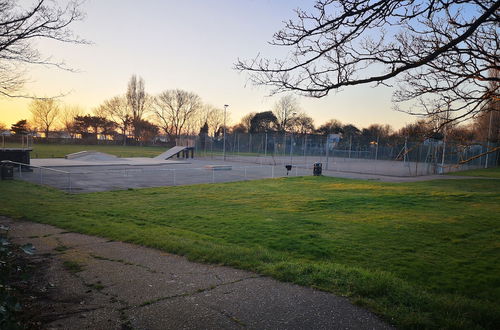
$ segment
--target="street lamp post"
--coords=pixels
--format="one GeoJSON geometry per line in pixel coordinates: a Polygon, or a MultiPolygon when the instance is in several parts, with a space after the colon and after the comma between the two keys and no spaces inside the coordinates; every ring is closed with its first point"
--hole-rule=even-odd
{"type": "Polygon", "coordinates": [[[226,115],[227,107],[230,105],[225,104],[224,107],[224,119],[223,136],[223,159],[225,162],[226,158],[226,115]]]}

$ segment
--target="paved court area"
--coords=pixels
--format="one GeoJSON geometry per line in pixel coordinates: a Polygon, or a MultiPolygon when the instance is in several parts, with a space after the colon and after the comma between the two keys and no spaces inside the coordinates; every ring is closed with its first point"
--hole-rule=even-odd
{"type": "MultiPolygon", "coordinates": [[[[32,165],[43,166],[43,168],[33,167],[33,172],[25,172],[15,171],[15,177],[32,182],[51,186],[74,193],[81,192],[91,192],[135,188],[228,182],[281,177],[287,176],[287,170],[284,166],[261,165],[252,163],[246,164],[239,162],[224,162],[220,161],[191,159],[178,161],[165,161],[160,164],[145,164],[141,161],[137,160],[130,164],[110,164],[99,162],[88,164],[75,163],[62,159],[32,160],[32,165]],[[230,166],[230,170],[217,168],[218,165],[230,166]],[[216,168],[206,168],[214,164],[216,168]]],[[[288,176],[294,176],[311,175],[313,170],[295,167],[288,174],[288,176]]]]}
{"type": "Polygon", "coordinates": [[[350,303],[346,298],[300,286],[281,282],[253,273],[220,266],[194,263],[184,258],[148,248],[64,231],[52,226],[0,217],[0,224],[10,227],[9,236],[16,244],[33,243],[37,252],[31,258],[45,275],[39,290],[47,293],[40,303],[40,318],[45,328],[52,329],[268,329],[392,329],[390,326],[371,313],[350,303]],[[79,264],[79,269],[65,267],[65,263],[79,264]]]}
{"type": "MultiPolygon", "coordinates": [[[[283,177],[290,176],[307,176],[312,175],[312,164],[296,162],[292,161],[293,166],[291,171],[287,171],[284,165],[290,163],[282,159],[267,164],[263,161],[261,165],[250,157],[229,161],[214,159],[187,159],[158,161],[150,158],[125,158],[112,161],[81,161],[62,159],[32,159],[33,172],[23,172],[15,169],[15,177],[35,183],[47,185],[73,193],[77,193],[165,186],[218,183],[283,177]],[[231,169],[218,169],[218,166],[230,167],[231,169]]],[[[344,167],[345,163],[330,160],[328,170],[323,169],[323,175],[344,178],[375,180],[387,182],[409,182],[436,179],[453,179],[456,177],[439,175],[426,175],[416,176],[375,174],[355,171],[356,168],[344,167]]],[[[324,169],[327,164],[323,163],[324,169]]]]}

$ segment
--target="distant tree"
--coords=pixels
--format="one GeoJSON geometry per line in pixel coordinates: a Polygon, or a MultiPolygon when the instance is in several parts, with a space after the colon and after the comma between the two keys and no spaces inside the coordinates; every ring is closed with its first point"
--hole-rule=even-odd
{"type": "Polygon", "coordinates": [[[109,124],[109,122],[106,118],[99,116],[86,115],[84,116],[76,116],[74,126],[75,124],[75,131],[79,134],[84,138],[92,137],[96,139],[98,138],[98,134],[103,133],[103,132],[109,124]]]}
{"type": "MultiPolygon", "coordinates": [[[[209,130],[208,134],[216,132],[219,127],[223,125],[224,121],[224,110],[220,108],[215,107],[209,104],[204,104],[198,113],[202,113],[202,120],[208,124],[209,130]]],[[[228,121],[228,115],[226,112],[226,121],[228,121]]]]}
{"type": "Polygon", "coordinates": [[[29,133],[30,129],[28,122],[24,119],[25,120],[20,120],[14,124],[11,125],[11,130],[14,134],[15,135],[24,135],[29,133]]]}
{"type": "Polygon", "coordinates": [[[199,96],[193,93],[178,89],[176,90],[168,90],[161,93],[154,98],[154,114],[162,129],[170,136],[176,138],[182,133],[186,123],[200,111],[202,106],[201,99],[199,96]]]}
{"type": "Polygon", "coordinates": [[[134,138],[137,139],[140,135],[140,127],[142,127],[142,121],[146,108],[147,96],[145,91],[145,87],[144,80],[140,77],[135,76],[137,75],[132,75],[129,81],[127,89],[126,97],[128,105],[131,111],[131,122],[132,122],[134,138]]]}
{"type": "Polygon", "coordinates": [[[273,108],[273,112],[276,116],[278,125],[278,129],[282,131],[287,131],[290,125],[290,121],[300,110],[300,108],[297,99],[292,95],[287,95],[280,98],[275,104],[273,108]]]}
{"type": "Polygon", "coordinates": [[[234,133],[243,134],[248,133],[248,131],[245,125],[241,123],[234,125],[231,129],[232,132],[234,133]]]}
{"type": "Polygon", "coordinates": [[[117,132],[116,133],[117,126],[118,125],[114,122],[105,118],[103,119],[105,119],[102,123],[100,127],[101,129],[100,134],[102,134],[107,139],[116,136],[117,132]]]}
{"type": "Polygon", "coordinates": [[[76,106],[66,105],[61,108],[61,111],[59,117],[59,121],[61,125],[67,134],[73,139],[76,133],[75,128],[75,117],[82,115],[83,111],[79,106],[76,106]]]}
{"type": "Polygon", "coordinates": [[[292,132],[300,134],[309,134],[313,132],[314,132],[315,128],[314,127],[314,120],[310,117],[302,112],[291,118],[288,123],[289,130],[292,132]]]}
{"type": "Polygon", "coordinates": [[[209,131],[208,123],[206,121],[203,126],[200,129],[199,135],[202,136],[207,136],[209,131]]]}
{"type": "Polygon", "coordinates": [[[278,127],[278,122],[276,117],[272,111],[267,111],[263,112],[258,112],[251,120],[250,133],[262,133],[268,131],[272,131],[276,130],[279,126],[278,127]]]}
{"type": "Polygon", "coordinates": [[[32,115],[32,123],[38,128],[44,132],[46,138],[48,138],[50,129],[57,121],[58,117],[60,113],[60,107],[58,101],[54,99],[35,99],[30,103],[29,109],[32,115]]]}
{"type": "MultiPolygon", "coordinates": [[[[476,139],[479,141],[489,141],[493,143],[500,143],[500,107],[496,109],[492,107],[486,109],[479,114],[473,121],[473,127],[476,139]]],[[[498,101],[497,105],[500,105],[500,101],[498,101]]]]}
{"type": "Polygon", "coordinates": [[[251,121],[253,118],[257,113],[258,112],[250,112],[241,118],[240,123],[236,126],[240,127],[238,128],[241,132],[242,133],[247,133],[250,131],[251,125],[251,121]]]}
{"type": "Polygon", "coordinates": [[[316,131],[320,134],[322,135],[335,134],[343,133],[343,126],[341,122],[335,119],[331,119],[325,123],[320,126],[319,127],[316,131]]]}
{"type": "Polygon", "coordinates": [[[126,97],[122,96],[116,96],[104,101],[98,108],[99,113],[103,116],[109,119],[115,123],[117,128],[121,131],[123,141],[123,145],[126,145],[128,131],[133,125],[133,114],[130,107],[126,97]]]}
{"type": "MultiPolygon", "coordinates": [[[[490,97],[486,105],[481,110],[474,120],[474,129],[476,137],[481,141],[488,141],[496,143],[500,142],[500,97],[490,97]]],[[[500,80],[490,82],[490,88],[491,93],[500,88],[500,80]]],[[[498,70],[490,70],[490,76],[500,77],[500,69],[498,70]]],[[[500,156],[498,159],[500,164],[500,156]]]]}
{"type": "Polygon", "coordinates": [[[417,121],[414,123],[407,124],[398,131],[398,135],[403,138],[407,138],[411,140],[422,140],[431,135],[433,130],[431,125],[427,120],[423,119],[417,121]]]}
{"type": "Polygon", "coordinates": [[[48,66],[49,65],[64,68],[64,64],[55,62],[48,57],[43,57],[35,47],[34,44],[37,39],[48,39],[68,43],[86,43],[85,41],[75,36],[69,28],[72,23],[83,19],[83,14],[80,9],[81,1],[66,1],[64,5],[60,7],[56,1],[37,0],[27,10],[20,7],[23,2],[15,0],[0,0],[0,95],[11,97],[26,95],[15,95],[25,82],[24,74],[26,64],[31,64],[48,66]]]}
{"type": "Polygon", "coordinates": [[[452,127],[446,131],[446,141],[450,141],[455,143],[464,144],[464,145],[469,144],[474,140],[474,130],[472,125],[458,125],[452,127]]]}
{"type": "Polygon", "coordinates": [[[0,123],[0,131],[6,131],[7,129],[7,125],[5,123],[1,122],[0,123]]]}
{"type": "Polygon", "coordinates": [[[351,124],[347,124],[342,126],[342,130],[344,138],[350,139],[352,137],[354,138],[359,136],[360,134],[361,136],[361,131],[355,126],[351,124]]]}
{"type": "Polygon", "coordinates": [[[146,120],[141,120],[141,121],[137,123],[137,124],[140,129],[141,134],[139,137],[139,141],[144,142],[149,142],[153,141],[158,134],[159,133],[159,129],[157,125],[146,120]]]}
{"type": "Polygon", "coordinates": [[[201,127],[198,135],[200,140],[200,144],[203,148],[205,146],[206,140],[209,134],[209,127],[207,122],[206,121],[202,127],[201,127]]]}
{"type": "Polygon", "coordinates": [[[374,143],[378,141],[380,145],[388,143],[390,137],[393,132],[393,128],[389,125],[373,124],[363,129],[361,135],[365,143],[374,143]]]}

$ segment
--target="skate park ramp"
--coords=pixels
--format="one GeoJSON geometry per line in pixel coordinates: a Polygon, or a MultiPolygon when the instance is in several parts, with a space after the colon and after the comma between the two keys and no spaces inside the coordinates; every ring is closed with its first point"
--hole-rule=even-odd
{"type": "Polygon", "coordinates": [[[82,152],[78,152],[66,155],[65,158],[70,160],[89,161],[114,161],[118,160],[118,157],[113,155],[101,152],[93,151],[80,151],[82,152]]]}
{"type": "Polygon", "coordinates": [[[165,152],[153,158],[153,159],[158,160],[166,160],[176,155],[186,149],[188,148],[184,146],[176,146],[171,148],[165,152]]]}

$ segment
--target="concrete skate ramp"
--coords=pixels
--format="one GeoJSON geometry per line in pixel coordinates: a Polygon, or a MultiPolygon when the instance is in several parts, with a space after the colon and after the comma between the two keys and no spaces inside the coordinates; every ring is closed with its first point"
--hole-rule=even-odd
{"type": "Polygon", "coordinates": [[[188,147],[182,146],[176,146],[172,148],[171,148],[165,152],[153,158],[153,159],[162,160],[166,160],[174,156],[187,148],[188,147]]]}
{"type": "Polygon", "coordinates": [[[82,151],[80,152],[73,153],[65,156],[66,159],[74,160],[87,161],[115,161],[119,158],[115,156],[110,154],[94,151],[82,151]]]}

